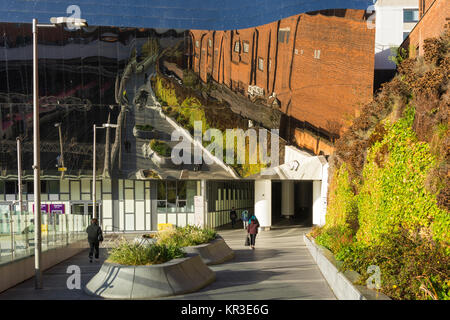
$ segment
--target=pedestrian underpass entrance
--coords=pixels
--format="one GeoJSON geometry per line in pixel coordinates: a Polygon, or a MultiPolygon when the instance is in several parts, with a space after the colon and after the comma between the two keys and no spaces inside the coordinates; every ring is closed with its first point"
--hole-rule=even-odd
{"type": "Polygon", "coordinates": [[[307,226],[311,226],[313,221],[312,217],[313,213],[313,181],[272,181],[272,224],[276,224],[281,221],[287,219],[293,219],[297,223],[307,226]]]}

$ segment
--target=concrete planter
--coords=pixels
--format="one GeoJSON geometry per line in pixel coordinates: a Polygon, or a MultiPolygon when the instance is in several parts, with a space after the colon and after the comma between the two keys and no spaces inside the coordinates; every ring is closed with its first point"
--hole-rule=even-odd
{"type": "Polygon", "coordinates": [[[339,269],[340,261],[337,261],[331,251],[315,243],[314,239],[312,239],[304,235],[304,241],[314,260],[317,264],[322,274],[328,283],[336,297],[341,300],[391,300],[388,296],[363,286],[353,284],[361,277],[356,271],[350,271],[340,272],[339,269]]]}
{"type": "Polygon", "coordinates": [[[158,167],[163,168],[174,168],[179,167],[173,163],[171,157],[165,157],[160,155],[151,148],[149,143],[147,143],[142,146],[142,149],[144,156],[152,160],[158,167]]]}
{"type": "Polygon", "coordinates": [[[140,130],[135,127],[133,129],[133,134],[136,138],[147,139],[152,140],[150,139],[166,140],[170,141],[171,137],[171,135],[167,133],[157,130],[154,129],[151,131],[140,130]]]}
{"type": "Polygon", "coordinates": [[[133,134],[136,138],[147,139],[158,139],[159,137],[159,136],[158,132],[154,130],[150,131],[140,130],[136,128],[136,125],[133,129],[133,134]]]}
{"type": "Polygon", "coordinates": [[[156,179],[162,179],[162,176],[158,174],[157,175],[156,177],[149,177],[144,174],[144,170],[146,169],[140,169],[140,170],[136,172],[136,178],[139,180],[156,179]]]}
{"type": "Polygon", "coordinates": [[[188,293],[197,291],[215,281],[215,273],[205,265],[199,255],[188,254],[186,257],[172,260],[162,264],[146,266],[128,266],[105,262],[98,273],[88,282],[84,289],[87,294],[110,299],[151,299],[188,293]]]}
{"type": "Polygon", "coordinates": [[[201,258],[205,264],[210,265],[220,264],[226,261],[230,260],[234,258],[234,253],[232,249],[228,246],[222,237],[218,236],[217,238],[212,241],[208,243],[195,246],[184,247],[184,249],[187,253],[194,254],[198,254],[201,258]]]}

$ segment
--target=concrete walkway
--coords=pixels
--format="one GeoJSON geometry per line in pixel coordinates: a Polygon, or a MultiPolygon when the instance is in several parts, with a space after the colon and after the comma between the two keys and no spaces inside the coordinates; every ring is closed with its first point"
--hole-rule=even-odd
{"type": "MultiPolygon", "coordinates": [[[[167,298],[168,299],[210,299],[249,300],[280,299],[336,299],[305,246],[301,236],[310,229],[297,226],[285,225],[270,231],[261,232],[256,239],[256,247],[254,251],[244,246],[245,234],[244,229],[228,229],[219,231],[229,245],[235,252],[235,259],[223,264],[211,267],[216,273],[217,278],[215,282],[198,292],[190,294],[167,298]]],[[[66,282],[69,276],[66,272],[68,265],[78,265],[81,269],[81,285],[84,286],[97,272],[106,256],[106,249],[101,249],[101,258],[99,262],[88,263],[86,251],[46,271],[43,278],[44,289],[35,291],[33,278],[0,294],[0,300],[17,299],[94,299],[80,290],[67,290],[66,282]]]]}

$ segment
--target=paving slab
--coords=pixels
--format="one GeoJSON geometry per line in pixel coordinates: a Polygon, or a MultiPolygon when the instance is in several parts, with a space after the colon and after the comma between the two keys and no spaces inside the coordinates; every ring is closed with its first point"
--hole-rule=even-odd
{"type": "MultiPolygon", "coordinates": [[[[190,300],[205,299],[254,300],[277,299],[289,300],[294,299],[336,299],[333,293],[307,249],[302,236],[311,229],[298,226],[287,225],[268,231],[260,232],[256,239],[256,249],[252,250],[244,245],[245,233],[243,229],[231,229],[219,230],[219,234],[223,237],[228,245],[235,253],[234,259],[222,264],[209,266],[216,274],[216,281],[197,292],[162,299],[183,299],[190,300]]],[[[83,286],[97,273],[106,257],[106,248],[100,248],[100,260],[89,263],[87,250],[59,264],[45,272],[43,277],[44,289],[35,291],[33,279],[28,280],[0,294],[0,300],[23,299],[99,299],[88,295],[81,290],[68,290],[66,283],[70,274],[66,273],[68,265],[78,265],[81,270],[81,285],[83,286]]]]}

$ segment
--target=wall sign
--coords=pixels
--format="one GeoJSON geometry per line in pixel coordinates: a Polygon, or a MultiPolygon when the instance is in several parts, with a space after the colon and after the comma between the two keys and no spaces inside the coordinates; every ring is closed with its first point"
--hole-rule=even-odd
{"type": "MultiPolygon", "coordinates": [[[[49,213],[49,205],[47,204],[41,204],[41,214],[45,214],[49,213]]],[[[34,209],[35,207],[33,203],[33,214],[35,210],[34,209]]]]}
{"type": "Polygon", "coordinates": [[[53,214],[64,214],[65,212],[65,205],[63,204],[50,204],[50,213],[53,214]]]}

